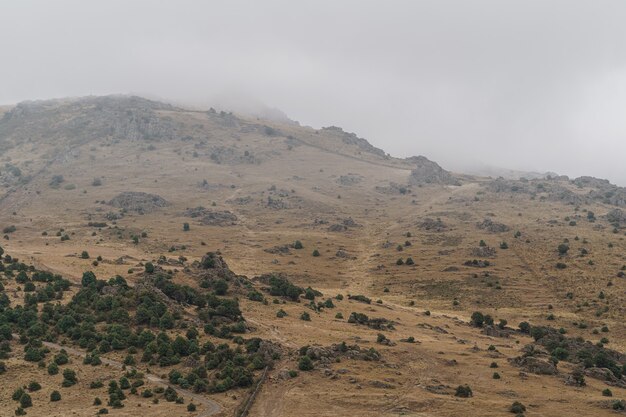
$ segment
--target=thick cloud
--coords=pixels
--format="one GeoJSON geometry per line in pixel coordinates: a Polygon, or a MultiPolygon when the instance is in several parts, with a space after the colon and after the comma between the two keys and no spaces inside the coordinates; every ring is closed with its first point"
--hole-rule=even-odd
{"type": "Polygon", "coordinates": [[[0,103],[11,103],[26,99],[133,92],[201,106],[222,102],[263,102],[280,109],[302,123],[318,127],[334,124],[356,133],[397,156],[424,154],[451,168],[462,169],[482,164],[528,170],[550,170],[571,175],[594,174],[626,186],[626,38],[626,3],[619,0],[535,0],[327,1],[205,1],[107,0],[102,2],[23,0],[3,4],[0,9],[0,49],[2,53],[0,103]]]}

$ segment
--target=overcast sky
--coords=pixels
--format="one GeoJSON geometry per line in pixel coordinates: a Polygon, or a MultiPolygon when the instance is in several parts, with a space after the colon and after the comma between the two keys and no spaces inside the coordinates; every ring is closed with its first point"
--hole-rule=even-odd
{"type": "Polygon", "coordinates": [[[354,132],[395,156],[425,155],[446,167],[458,169],[479,164],[526,170],[554,171],[574,176],[586,174],[607,178],[626,186],[626,0],[587,0],[491,0],[372,1],[358,0],[272,1],[42,0],[3,0],[0,6],[0,103],[7,104],[29,99],[116,93],[139,93],[197,105],[207,105],[233,97],[242,102],[261,102],[280,109],[293,119],[314,127],[337,125],[354,132]]]}

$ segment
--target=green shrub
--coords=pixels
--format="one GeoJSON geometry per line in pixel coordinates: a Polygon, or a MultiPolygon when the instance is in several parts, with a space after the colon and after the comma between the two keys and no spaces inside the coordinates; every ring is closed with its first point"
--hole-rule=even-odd
{"type": "Polygon", "coordinates": [[[467,385],[460,385],[456,388],[455,395],[455,396],[463,398],[468,398],[473,396],[473,393],[471,388],[467,385]]]}
{"type": "Polygon", "coordinates": [[[526,407],[520,402],[519,401],[515,401],[510,407],[509,410],[511,413],[518,414],[522,414],[526,411],[526,407]]]}
{"type": "Polygon", "coordinates": [[[298,366],[299,370],[304,371],[308,371],[312,370],[314,366],[312,361],[310,357],[305,355],[301,357],[298,363],[298,366]]]}

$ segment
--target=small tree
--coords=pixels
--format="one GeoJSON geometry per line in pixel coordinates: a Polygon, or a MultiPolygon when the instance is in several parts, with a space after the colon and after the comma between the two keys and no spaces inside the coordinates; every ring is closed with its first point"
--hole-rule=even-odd
{"type": "Polygon", "coordinates": [[[520,402],[519,401],[515,401],[511,406],[510,408],[510,412],[516,414],[522,414],[526,411],[526,407],[520,402]]]}
{"type": "Polygon", "coordinates": [[[482,327],[484,323],[484,315],[480,312],[474,312],[471,317],[471,324],[477,327],[482,327]]]}
{"type": "Polygon", "coordinates": [[[54,402],[59,401],[61,400],[61,396],[60,392],[55,390],[50,395],[50,401],[54,402]]]}
{"type": "Polygon", "coordinates": [[[154,264],[153,266],[152,262],[146,262],[144,266],[145,270],[146,273],[150,274],[154,273],[155,269],[154,264]]]}
{"type": "Polygon", "coordinates": [[[21,409],[22,408],[27,408],[32,406],[32,400],[29,394],[25,393],[19,399],[21,409]]]}
{"type": "Polygon", "coordinates": [[[294,249],[303,249],[303,245],[301,241],[300,240],[296,240],[294,244],[294,249]]]}
{"type": "Polygon", "coordinates": [[[183,225],[183,230],[187,232],[188,231],[190,230],[190,226],[189,223],[185,222],[183,225]]]}
{"type": "Polygon", "coordinates": [[[62,386],[65,387],[69,387],[74,385],[77,383],[76,372],[70,369],[65,369],[63,372],[63,376],[64,378],[62,382],[62,386]]]}
{"type": "Polygon", "coordinates": [[[316,249],[315,249],[312,254],[313,257],[318,257],[320,256],[320,252],[316,249]]]}
{"type": "Polygon", "coordinates": [[[467,385],[460,385],[456,388],[455,395],[455,396],[463,398],[467,398],[472,397],[473,393],[471,388],[467,385]]]}
{"type": "Polygon", "coordinates": [[[298,366],[299,370],[304,371],[308,371],[312,370],[314,366],[313,362],[309,356],[306,355],[301,357],[298,363],[298,366]]]}

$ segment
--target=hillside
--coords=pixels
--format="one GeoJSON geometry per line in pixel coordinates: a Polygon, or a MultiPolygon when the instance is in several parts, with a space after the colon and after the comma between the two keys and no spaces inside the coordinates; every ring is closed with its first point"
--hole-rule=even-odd
{"type": "Polygon", "coordinates": [[[0,202],[2,310],[0,317],[5,369],[1,376],[0,415],[13,415],[19,404],[11,398],[16,389],[36,379],[43,388],[32,392],[28,415],[93,415],[101,408],[119,416],[152,415],[230,415],[246,406],[250,393],[259,386],[248,413],[255,416],[330,415],[505,416],[514,402],[522,402],[529,416],[558,416],[571,409],[583,415],[612,415],[626,405],[626,378],[622,378],[625,350],[626,190],[590,176],[573,179],[561,176],[516,180],[453,174],[423,156],[395,159],[360,137],[336,127],[317,129],[221,112],[190,110],[137,97],[107,96],[22,103],[0,109],[0,202]],[[63,388],[62,375],[49,375],[47,369],[60,348],[69,351],[69,367],[78,372],[77,383],[63,388]],[[143,380],[146,386],[125,389],[121,407],[107,404],[109,380],[143,380]],[[116,335],[120,326],[179,343],[177,349],[132,342],[131,334],[116,335]],[[169,384],[178,392],[169,402],[163,393],[146,396],[169,384]],[[24,360],[26,350],[48,348],[35,360],[24,360]],[[102,365],[83,365],[86,355],[101,357],[102,365]],[[154,314],[143,317],[139,310],[157,304],[154,314]],[[51,391],[59,390],[62,400],[50,403],[51,391]],[[88,390],[93,381],[101,381],[104,387],[88,390]],[[186,411],[192,401],[198,410],[186,411]],[[97,395],[103,404],[92,405],[97,395]]]}

